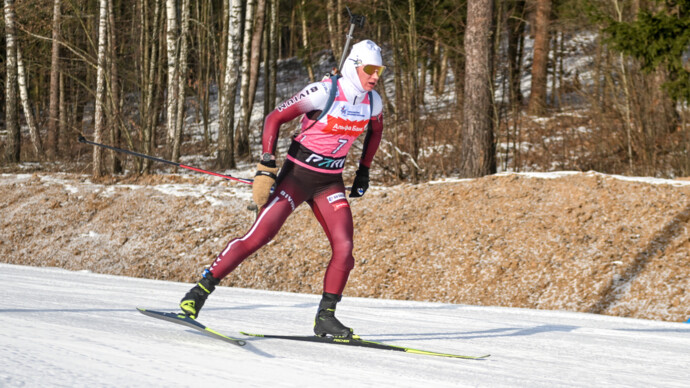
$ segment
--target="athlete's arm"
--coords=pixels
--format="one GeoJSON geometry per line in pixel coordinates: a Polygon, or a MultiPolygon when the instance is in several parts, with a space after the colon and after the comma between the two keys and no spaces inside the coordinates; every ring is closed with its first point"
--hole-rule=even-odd
{"type": "Polygon", "coordinates": [[[372,116],[369,123],[367,132],[364,139],[362,156],[360,160],[360,164],[366,167],[370,167],[381,140],[383,131],[383,125],[382,100],[378,94],[375,92],[371,94],[373,98],[372,111],[372,116]]]}
{"type": "Polygon", "coordinates": [[[317,82],[309,85],[293,96],[289,99],[283,102],[265,118],[262,137],[262,153],[268,153],[275,154],[280,126],[306,113],[323,108],[328,97],[328,87],[322,82],[317,82]]]}
{"type": "Polygon", "coordinates": [[[376,117],[372,117],[364,140],[362,156],[360,162],[360,164],[366,167],[370,167],[381,140],[383,131],[383,115],[380,114],[376,117]]]}

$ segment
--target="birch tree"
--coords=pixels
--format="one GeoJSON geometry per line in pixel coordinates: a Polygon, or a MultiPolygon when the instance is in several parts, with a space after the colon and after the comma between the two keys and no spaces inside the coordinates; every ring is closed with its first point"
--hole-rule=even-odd
{"type": "Polygon", "coordinates": [[[491,70],[490,65],[493,59],[491,53],[492,9],[493,5],[492,0],[477,0],[468,2],[467,19],[467,26],[464,43],[466,55],[463,126],[461,137],[461,177],[481,177],[492,173],[496,170],[493,140],[493,130],[491,88],[491,70]]]}
{"type": "Polygon", "coordinates": [[[43,149],[41,140],[30,104],[27,86],[27,77],[23,59],[20,47],[17,45],[16,49],[17,61],[17,77],[20,99],[26,122],[29,129],[30,136],[36,156],[40,160],[43,156],[43,149]]]}
{"type": "Polygon", "coordinates": [[[236,131],[236,144],[237,154],[241,157],[249,154],[249,149],[248,126],[244,127],[245,117],[249,109],[248,104],[250,69],[251,42],[252,40],[252,28],[254,16],[254,0],[249,0],[246,4],[245,20],[243,38],[241,66],[241,74],[240,97],[241,113],[239,122],[236,131]]]}
{"type": "MultiPolygon", "coordinates": [[[[96,84],[96,94],[94,120],[94,134],[95,142],[102,143],[103,139],[104,125],[104,100],[106,77],[107,26],[107,22],[108,0],[99,0],[99,15],[97,71],[96,84]]],[[[94,147],[93,154],[93,169],[92,174],[94,178],[100,178],[103,174],[103,152],[101,147],[94,147]]]]}
{"type": "Polygon", "coordinates": [[[228,17],[226,32],[226,59],[223,86],[220,92],[220,101],[218,151],[218,163],[220,168],[235,168],[233,127],[234,125],[234,114],[238,77],[239,73],[237,72],[238,58],[239,38],[241,11],[241,4],[240,0],[227,0],[228,17]]]}
{"type": "MultiPolygon", "coordinates": [[[[243,121],[242,125],[246,133],[247,142],[249,137],[250,121],[252,114],[258,81],[260,60],[262,50],[261,48],[262,44],[265,18],[266,0],[257,0],[257,5],[255,15],[255,27],[252,33],[252,38],[250,60],[249,83],[246,104],[243,104],[243,121]]],[[[249,149],[249,144],[247,143],[247,149],[249,149]]]]}
{"type": "Polygon", "coordinates": [[[6,60],[5,105],[5,125],[8,132],[6,148],[5,149],[5,160],[9,163],[16,163],[20,162],[21,135],[18,123],[17,100],[17,68],[14,0],[4,0],[4,14],[6,41],[6,60]]]}
{"type": "Polygon", "coordinates": [[[175,136],[176,124],[177,102],[179,82],[177,82],[178,60],[177,54],[178,50],[177,21],[177,13],[176,0],[166,0],[166,23],[167,71],[167,127],[168,143],[171,145],[175,136]]]}

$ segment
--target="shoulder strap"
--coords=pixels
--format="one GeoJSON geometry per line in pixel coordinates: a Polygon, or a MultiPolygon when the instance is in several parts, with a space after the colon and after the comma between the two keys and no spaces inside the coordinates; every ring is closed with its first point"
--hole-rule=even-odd
{"type": "Polygon", "coordinates": [[[327,114],[334,102],[338,89],[337,81],[341,77],[339,74],[335,74],[330,77],[332,83],[328,100],[324,108],[314,122],[318,122],[321,119],[327,114]]]}
{"type": "Polygon", "coordinates": [[[369,91],[368,94],[370,109],[370,116],[367,125],[367,129],[368,131],[371,130],[371,125],[372,125],[371,121],[371,117],[373,113],[373,95],[372,91],[369,91]]]}

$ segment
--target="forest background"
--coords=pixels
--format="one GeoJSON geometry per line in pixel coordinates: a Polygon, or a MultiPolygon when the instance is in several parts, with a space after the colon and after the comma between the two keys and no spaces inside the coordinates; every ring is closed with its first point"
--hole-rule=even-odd
{"type": "Polygon", "coordinates": [[[347,11],[367,17],[363,28],[356,28],[353,41],[369,38],[382,45],[389,66],[378,89],[386,106],[386,136],[378,157],[387,159],[375,179],[381,182],[424,181],[444,176],[479,177],[499,171],[576,170],[662,177],[687,176],[690,168],[687,100],[690,93],[688,54],[690,9],[689,1],[607,1],[530,0],[469,2],[445,0],[422,1],[204,0],[5,0],[0,49],[2,81],[0,147],[5,171],[21,161],[38,162],[39,168],[91,170],[94,177],[128,171],[136,174],[151,171],[151,161],[131,159],[125,169],[122,155],[97,149],[90,155],[77,136],[179,161],[181,155],[206,154],[208,167],[227,169],[255,157],[250,146],[258,144],[264,115],[303,86],[298,80],[296,90],[276,90],[279,63],[288,68],[297,57],[299,73],[317,81],[339,61],[351,21],[347,11]],[[184,118],[192,115],[204,129],[202,138],[195,142],[185,128],[184,118]],[[218,103],[218,131],[209,130],[213,103],[218,103]],[[580,57],[579,64],[566,63],[580,57]]]}
{"type": "MultiPolygon", "coordinates": [[[[687,321],[689,302],[690,216],[688,174],[689,2],[629,1],[329,1],[21,0],[4,0],[0,39],[0,80],[5,92],[0,97],[0,260],[4,262],[192,282],[231,237],[247,231],[255,216],[246,210],[251,187],[200,174],[169,174],[170,166],[78,143],[80,137],[215,171],[251,176],[259,152],[262,118],[275,106],[337,65],[350,24],[347,10],[367,17],[363,28],[355,28],[353,41],[370,38],[382,45],[387,68],[377,89],[385,102],[384,138],[372,168],[372,187],[365,197],[351,203],[356,225],[355,265],[347,295],[568,310],[677,321],[687,321]],[[601,174],[673,178],[651,185],[601,174]],[[541,180],[519,172],[565,171],[541,180]]],[[[225,280],[223,285],[319,294],[323,269],[330,251],[327,240],[308,208],[300,207],[275,240],[225,280]]],[[[282,128],[279,152],[283,157],[296,122],[282,128]]],[[[358,157],[348,159],[344,178],[350,183],[358,157]]]]}

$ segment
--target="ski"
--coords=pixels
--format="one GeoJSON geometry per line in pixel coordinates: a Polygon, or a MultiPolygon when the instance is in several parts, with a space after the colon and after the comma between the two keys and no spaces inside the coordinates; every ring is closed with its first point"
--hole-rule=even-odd
{"type": "Polygon", "coordinates": [[[365,340],[357,336],[350,338],[322,337],[316,336],[284,335],[256,334],[244,332],[240,332],[241,334],[253,337],[267,338],[288,340],[335,344],[351,346],[356,346],[377,349],[398,351],[416,354],[451,358],[470,359],[483,359],[489,357],[489,354],[478,356],[472,356],[444,353],[424,350],[400,346],[365,340]]]}
{"type": "Polygon", "coordinates": [[[244,340],[230,337],[211,329],[192,318],[184,314],[178,313],[170,313],[144,309],[137,307],[138,311],[145,315],[155,318],[171,322],[189,327],[199,331],[206,335],[236,345],[243,346],[247,343],[244,340]]]}

